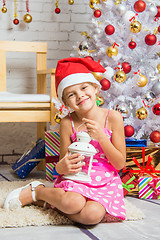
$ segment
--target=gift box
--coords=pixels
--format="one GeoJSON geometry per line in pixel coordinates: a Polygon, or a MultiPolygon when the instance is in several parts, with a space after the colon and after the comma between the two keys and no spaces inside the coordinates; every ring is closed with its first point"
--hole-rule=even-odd
{"type": "Polygon", "coordinates": [[[34,143],[32,143],[32,144],[28,150],[16,161],[12,167],[12,168],[18,176],[22,179],[24,179],[37,165],[41,160],[45,158],[45,142],[44,140],[40,138],[34,143]]]}
{"type": "Polygon", "coordinates": [[[123,188],[124,196],[126,195],[134,189],[135,189],[138,184],[138,177],[132,173],[131,173],[129,170],[125,172],[121,177],[122,184],[123,188]]]}
{"type": "Polygon", "coordinates": [[[139,140],[131,138],[129,139],[125,139],[126,145],[126,147],[146,147],[147,145],[147,140],[145,139],[141,139],[139,140]]]}
{"type": "Polygon", "coordinates": [[[141,165],[142,165],[145,160],[145,165],[147,162],[147,158],[150,156],[152,156],[152,165],[156,168],[159,163],[160,155],[160,148],[156,147],[144,147],[146,148],[138,147],[127,147],[126,150],[127,155],[126,158],[126,166],[127,168],[138,169],[137,165],[136,164],[133,160],[133,158],[134,156],[141,165]],[[145,159],[143,159],[142,152],[144,148],[145,154],[145,159]]]}
{"type": "Polygon", "coordinates": [[[139,180],[139,198],[144,199],[160,199],[160,178],[144,177],[140,177],[139,180]]]}
{"type": "Polygon", "coordinates": [[[45,150],[46,168],[46,180],[51,181],[51,182],[55,180],[55,179],[58,175],[58,174],[55,169],[56,163],[57,163],[59,159],[60,145],[60,137],[59,132],[50,131],[46,131],[45,134],[45,150]]]}

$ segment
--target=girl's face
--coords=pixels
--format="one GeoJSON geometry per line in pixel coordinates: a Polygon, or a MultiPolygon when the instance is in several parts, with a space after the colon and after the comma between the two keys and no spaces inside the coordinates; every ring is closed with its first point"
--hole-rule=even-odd
{"type": "Polygon", "coordinates": [[[70,86],[64,89],[63,94],[63,100],[66,106],[68,106],[74,110],[74,111],[83,110],[89,110],[90,107],[96,104],[96,93],[98,92],[98,88],[97,86],[90,83],[84,82],[86,83],[75,84],[77,85],[70,86]]]}

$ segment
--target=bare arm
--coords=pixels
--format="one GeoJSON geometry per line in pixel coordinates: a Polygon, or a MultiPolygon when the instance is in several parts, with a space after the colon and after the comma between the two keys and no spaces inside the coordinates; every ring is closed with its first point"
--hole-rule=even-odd
{"type": "Polygon", "coordinates": [[[67,117],[63,119],[62,118],[60,125],[60,159],[56,166],[56,171],[60,174],[74,174],[80,171],[83,165],[80,161],[84,159],[84,157],[77,153],[76,154],[68,155],[68,148],[71,143],[71,141],[70,137],[72,133],[71,123],[69,118],[67,117]]]}
{"type": "Polygon", "coordinates": [[[109,122],[111,127],[112,133],[112,140],[111,142],[104,132],[102,127],[97,123],[91,120],[85,119],[82,120],[86,122],[86,124],[87,128],[91,137],[98,141],[102,148],[104,152],[104,153],[111,164],[118,170],[122,169],[124,167],[126,160],[126,150],[125,141],[124,130],[123,119],[120,113],[116,111],[112,110],[109,116],[109,122]]]}

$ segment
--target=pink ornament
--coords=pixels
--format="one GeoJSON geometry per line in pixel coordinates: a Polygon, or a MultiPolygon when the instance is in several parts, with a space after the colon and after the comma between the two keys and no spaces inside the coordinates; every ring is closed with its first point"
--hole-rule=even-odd
{"type": "Polygon", "coordinates": [[[108,35],[112,35],[115,31],[115,29],[113,25],[110,24],[106,26],[105,29],[105,33],[108,35]]]}

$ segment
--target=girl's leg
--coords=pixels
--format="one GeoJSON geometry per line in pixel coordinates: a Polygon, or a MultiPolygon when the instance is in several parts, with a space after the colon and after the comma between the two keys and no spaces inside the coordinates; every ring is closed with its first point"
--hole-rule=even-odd
{"type": "Polygon", "coordinates": [[[106,211],[104,207],[99,203],[91,200],[87,200],[86,204],[82,210],[78,213],[74,214],[66,214],[67,217],[71,220],[76,222],[81,223],[85,225],[94,225],[100,223],[104,217],[106,213],[106,211]]]}
{"type": "MultiPolygon", "coordinates": [[[[69,214],[74,214],[80,212],[84,207],[86,203],[86,198],[81,195],[81,194],[73,192],[65,192],[63,189],[59,188],[49,188],[42,186],[44,185],[38,185],[40,186],[36,187],[35,192],[36,200],[41,200],[50,204],[51,205],[52,205],[64,213],[69,214]]],[[[33,202],[33,201],[31,193],[31,188],[29,187],[24,189],[23,189],[19,197],[19,199],[22,204],[22,206],[24,206],[33,202]]]]}

